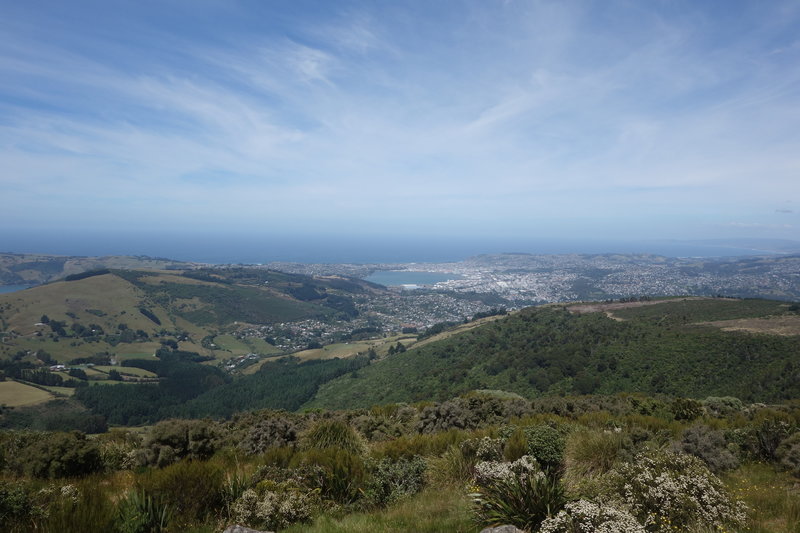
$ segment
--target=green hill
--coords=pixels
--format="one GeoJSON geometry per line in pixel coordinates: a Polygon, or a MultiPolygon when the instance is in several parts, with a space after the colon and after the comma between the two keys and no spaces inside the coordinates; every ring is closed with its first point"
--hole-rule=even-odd
{"type": "Polygon", "coordinates": [[[353,374],[336,379],[323,386],[308,407],[342,408],[365,407],[381,403],[441,400],[475,389],[500,389],[531,397],[546,395],[630,392],[695,397],[731,395],[751,401],[772,401],[800,396],[800,328],[791,335],[775,335],[756,332],[723,330],[720,322],[746,319],[777,320],[796,317],[796,308],[784,303],[761,300],[689,299],[678,301],[649,302],[610,311],[596,305],[593,313],[579,307],[550,306],[526,310],[446,339],[390,356],[353,374]]]}
{"type": "Polygon", "coordinates": [[[0,294],[0,362],[7,361],[54,364],[96,357],[114,357],[119,361],[131,358],[151,357],[164,342],[175,343],[175,348],[210,358],[223,359],[255,353],[271,356],[282,351],[258,336],[235,338],[229,336],[242,328],[304,320],[337,321],[346,323],[359,314],[352,297],[365,293],[384,290],[366,282],[342,277],[311,277],[255,268],[195,269],[185,271],[119,270],[103,268],[69,275],[62,280],[12,293],[0,294]]]}

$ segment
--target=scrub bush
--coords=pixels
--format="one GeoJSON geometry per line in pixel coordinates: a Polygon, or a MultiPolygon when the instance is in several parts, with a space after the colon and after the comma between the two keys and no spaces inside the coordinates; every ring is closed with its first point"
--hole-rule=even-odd
{"type": "Polygon", "coordinates": [[[168,502],[172,509],[174,522],[180,527],[203,521],[207,516],[217,514],[224,505],[223,496],[224,476],[223,469],[217,464],[205,461],[184,460],[159,470],[151,470],[138,480],[138,490],[146,493],[157,501],[168,502]]]}
{"type": "Polygon", "coordinates": [[[731,525],[742,526],[746,518],[746,508],[742,502],[734,501],[727,493],[723,484],[705,465],[700,459],[688,455],[669,452],[656,452],[638,456],[634,462],[622,464],[610,476],[610,487],[613,497],[620,498],[622,502],[648,531],[663,532],[688,529],[695,527],[721,528],[731,525]]]}
{"type": "Polygon", "coordinates": [[[404,497],[412,495],[420,491],[424,487],[427,465],[421,457],[416,457],[412,459],[401,459],[397,461],[392,461],[386,458],[368,464],[369,476],[363,489],[365,504],[369,507],[383,507],[391,504],[404,497]]]}
{"type": "Polygon", "coordinates": [[[800,478],[800,432],[797,432],[781,442],[776,451],[776,455],[781,464],[788,469],[791,474],[800,478]]]}
{"type": "Polygon", "coordinates": [[[580,500],[566,504],[565,508],[554,517],[543,521],[538,533],[646,533],[645,529],[629,512],[607,505],[598,504],[584,500],[580,500]]]}
{"type": "Polygon", "coordinates": [[[251,426],[249,430],[239,446],[246,454],[259,454],[263,453],[270,448],[291,446],[296,443],[298,436],[298,430],[294,421],[285,417],[276,416],[261,420],[251,426]]]}
{"type": "Polygon", "coordinates": [[[738,467],[740,461],[728,448],[723,432],[718,430],[714,430],[706,425],[698,424],[685,430],[680,441],[676,446],[679,451],[699,458],[704,461],[713,472],[718,473],[738,467]]]}

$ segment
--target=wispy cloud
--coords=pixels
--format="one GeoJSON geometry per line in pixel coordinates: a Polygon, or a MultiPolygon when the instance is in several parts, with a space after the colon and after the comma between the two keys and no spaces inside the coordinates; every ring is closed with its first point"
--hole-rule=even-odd
{"type": "Polygon", "coordinates": [[[11,207],[0,215],[0,224],[25,223],[36,206],[38,220],[80,216],[88,222],[115,215],[126,220],[192,220],[186,231],[202,229],[213,205],[213,224],[256,229],[300,217],[309,229],[329,230],[334,219],[342,228],[396,231],[438,227],[450,231],[479,221],[487,231],[543,231],[545,221],[593,214],[597,233],[628,226],[648,227],[660,237],[704,219],[707,232],[719,227],[788,232],[793,226],[760,222],[725,223],[744,210],[754,211],[800,195],[797,118],[800,101],[800,72],[786,66],[800,60],[793,29],[800,28],[799,13],[781,2],[730,22],[739,32],[715,25],[713,7],[610,4],[601,14],[573,4],[464,2],[462,10],[394,4],[381,11],[367,2],[313,16],[302,13],[263,19],[263,28],[247,19],[248,3],[224,15],[213,38],[199,38],[205,28],[186,26],[124,28],[152,42],[109,43],[107,34],[88,32],[78,45],[73,35],[84,29],[77,16],[44,40],[30,30],[49,16],[44,12],[15,7],[15,18],[28,18],[0,44],[0,183],[11,207]]]}

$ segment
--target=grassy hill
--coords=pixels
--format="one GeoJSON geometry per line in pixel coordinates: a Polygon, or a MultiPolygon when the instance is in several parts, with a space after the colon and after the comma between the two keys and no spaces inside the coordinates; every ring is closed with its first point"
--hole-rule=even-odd
{"type": "Polygon", "coordinates": [[[682,299],[608,311],[597,305],[593,312],[585,312],[585,306],[529,308],[518,313],[471,330],[394,355],[323,386],[307,407],[350,408],[385,403],[439,400],[476,389],[500,389],[531,397],[554,394],[636,392],[694,397],[730,395],[753,401],[770,401],[800,396],[800,329],[790,336],[722,329],[720,322],[748,319],[781,320],[796,316],[796,310],[786,303],[762,300],[682,299]]]}
{"type": "Polygon", "coordinates": [[[182,271],[151,270],[147,271],[102,269],[70,275],[63,280],[0,296],[0,360],[26,354],[46,353],[56,363],[90,357],[100,353],[112,355],[120,359],[152,356],[164,339],[173,339],[182,350],[193,351],[205,356],[222,358],[254,352],[269,355],[278,351],[260,338],[238,339],[226,334],[242,324],[260,325],[308,319],[348,318],[358,314],[350,295],[379,289],[365,282],[340,278],[316,278],[257,269],[232,268],[182,271]]]}
{"type": "Polygon", "coordinates": [[[62,256],[39,254],[0,253],[0,285],[36,285],[60,279],[64,277],[102,268],[139,270],[146,269],[173,269],[188,268],[191,264],[162,258],[155,258],[144,256],[108,256],[98,257],[62,256]]]}

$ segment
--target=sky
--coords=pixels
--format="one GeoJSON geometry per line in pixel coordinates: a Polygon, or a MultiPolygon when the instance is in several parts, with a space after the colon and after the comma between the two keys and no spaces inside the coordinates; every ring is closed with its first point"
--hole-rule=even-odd
{"type": "Polygon", "coordinates": [[[743,237],[800,239],[800,3],[793,1],[436,1],[89,1],[28,1],[0,1],[0,234],[28,239],[133,236],[208,239],[378,238],[531,239],[694,239],[743,237]]]}

